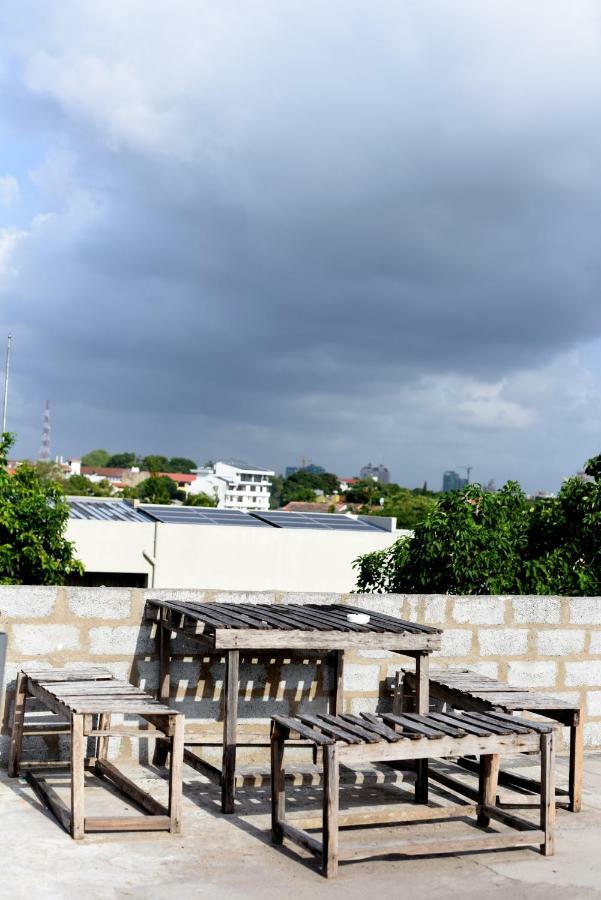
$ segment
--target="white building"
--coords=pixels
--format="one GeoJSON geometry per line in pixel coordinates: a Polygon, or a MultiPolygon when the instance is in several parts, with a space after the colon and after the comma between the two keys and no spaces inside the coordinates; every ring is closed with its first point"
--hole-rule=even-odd
{"type": "Polygon", "coordinates": [[[75,555],[85,566],[82,584],[158,588],[197,588],[201,585],[208,590],[347,592],[355,588],[356,578],[353,562],[360,554],[387,548],[403,533],[395,530],[395,519],[326,514],[311,514],[277,511],[252,513],[240,511],[167,505],[136,504],[109,498],[71,498],[67,538],[75,543],[75,555]]]}
{"type": "Polygon", "coordinates": [[[197,478],[190,486],[190,494],[204,493],[216,497],[219,509],[258,510],[269,510],[271,479],[274,475],[275,471],[249,465],[242,461],[230,459],[216,462],[212,468],[197,469],[197,478]]]}

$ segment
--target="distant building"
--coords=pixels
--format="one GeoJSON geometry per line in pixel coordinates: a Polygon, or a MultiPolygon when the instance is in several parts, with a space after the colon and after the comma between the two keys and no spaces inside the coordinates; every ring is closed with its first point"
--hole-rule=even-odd
{"type": "Polygon", "coordinates": [[[287,466],[285,470],[285,476],[288,477],[299,472],[318,475],[325,474],[326,470],[322,467],[311,463],[303,466],[287,466]]]}
{"type": "Polygon", "coordinates": [[[443,478],[442,491],[445,492],[450,492],[461,489],[467,486],[468,482],[467,478],[462,478],[459,474],[452,470],[448,470],[444,472],[443,478]]]}
{"type": "Polygon", "coordinates": [[[388,468],[381,464],[377,466],[372,465],[371,462],[360,469],[360,479],[363,480],[372,479],[383,484],[388,484],[390,481],[390,474],[388,468]]]}
{"type": "Polygon", "coordinates": [[[269,510],[271,479],[274,475],[275,471],[253,466],[240,460],[231,459],[217,462],[212,466],[196,470],[196,477],[189,487],[190,494],[205,493],[212,497],[216,497],[219,508],[226,509],[253,510],[269,510]]]}

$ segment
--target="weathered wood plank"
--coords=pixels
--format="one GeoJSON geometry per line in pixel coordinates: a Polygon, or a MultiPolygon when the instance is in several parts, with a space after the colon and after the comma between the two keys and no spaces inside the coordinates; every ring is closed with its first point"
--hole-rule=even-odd
{"type": "Polygon", "coordinates": [[[545,833],[539,830],[529,832],[494,834],[483,834],[476,837],[438,838],[420,838],[420,839],[350,845],[341,845],[339,858],[343,860],[360,859],[394,854],[410,856],[458,853],[514,846],[538,845],[545,833]]]}

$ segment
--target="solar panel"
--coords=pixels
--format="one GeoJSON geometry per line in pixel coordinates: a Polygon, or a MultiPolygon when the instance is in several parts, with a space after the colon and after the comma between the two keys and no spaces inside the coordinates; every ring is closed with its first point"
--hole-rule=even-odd
{"type": "Polygon", "coordinates": [[[250,515],[257,517],[274,526],[281,528],[314,529],[344,531],[373,531],[374,529],[371,525],[341,514],[288,512],[280,510],[272,510],[264,512],[253,511],[250,515]]]}
{"type": "Polygon", "coordinates": [[[246,527],[269,527],[266,523],[254,518],[242,510],[235,510],[219,509],[208,507],[196,507],[162,506],[144,504],[139,507],[155,520],[162,523],[171,524],[189,524],[234,525],[246,527]]]}
{"type": "Polygon", "coordinates": [[[149,517],[139,510],[121,501],[89,501],[81,498],[75,499],[67,498],[70,508],[70,518],[81,520],[138,522],[149,523],[149,517]]]}

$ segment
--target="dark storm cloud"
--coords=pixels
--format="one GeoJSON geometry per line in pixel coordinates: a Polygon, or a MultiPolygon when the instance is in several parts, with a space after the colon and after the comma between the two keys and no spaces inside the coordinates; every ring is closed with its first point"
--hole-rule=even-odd
{"type": "MultiPolygon", "coordinates": [[[[251,455],[280,466],[308,451],[350,474],[370,455],[402,460],[407,482],[459,463],[455,455],[477,452],[492,473],[511,469],[498,437],[520,429],[535,456],[550,399],[564,380],[553,360],[599,337],[601,318],[599,257],[601,98],[598,74],[601,44],[590,4],[545,4],[546,22],[510,3],[515,19],[492,5],[474,13],[470,4],[427,3],[400,13],[394,4],[334,4],[326,16],[321,6],[292,4],[213,8],[180,2],[168,13],[126,19],[118,4],[108,4],[101,22],[92,3],[38,8],[39,19],[20,10],[6,28],[11,67],[3,73],[4,102],[13,141],[40,126],[36,163],[23,170],[8,156],[4,167],[34,192],[37,205],[28,228],[6,229],[2,323],[15,331],[20,354],[18,423],[32,452],[43,397],[51,396],[64,452],[86,450],[91,443],[193,453],[251,455]],[[526,383],[520,373],[544,371],[526,383]]],[[[598,382],[575,362],[582,391],[563,402],[585,423],[598,382]]],[[[590,449],[565,442],[544,477],[555,479],[590,449]]],[[[508,474],[520,476],[521,453],[508,474]]]]}

